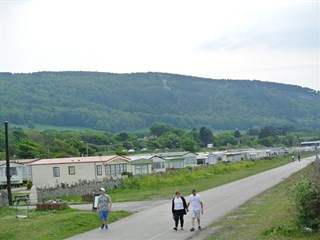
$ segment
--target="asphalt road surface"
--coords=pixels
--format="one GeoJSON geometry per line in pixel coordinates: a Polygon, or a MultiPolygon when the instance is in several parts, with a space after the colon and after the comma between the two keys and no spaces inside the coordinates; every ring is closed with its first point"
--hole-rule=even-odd
{"type": "MultiPolygon", "coordinates": [[[[199,235],[200,229],[190,233],[191,223],[190,214],[185,215],[185,223],[184,230],[173,231],[174,222],[172,218],[171,209],[171,199],[167,200],[161,200],[153,202],[141,202],[139,205],[136,201],[132,206],[128,203],[123,205],[123,210],[130,210],[136,212],[131,216],[110,224],[108,230],[101,230],[99,225],[94,230],[68,238],[70,240],[104,240],[108,239],[117,240],[175,240],[198,239],[203,239],[202,234],[199,235]]],[[[201,217],[201,224],[204,231],[210,224],[229,213],[250,199],[264,191],[274,186],[292,174],[302,169],[315,160],[315,156],[302,159],[301,162],[296,161],[272,170],[266,171],[262,173],[218,187],[198,193],[201,195],[204,205],[204,213],[201,217]]],[[[120,210],[121,206],[116,204],[114,210],[120,210]]]]}

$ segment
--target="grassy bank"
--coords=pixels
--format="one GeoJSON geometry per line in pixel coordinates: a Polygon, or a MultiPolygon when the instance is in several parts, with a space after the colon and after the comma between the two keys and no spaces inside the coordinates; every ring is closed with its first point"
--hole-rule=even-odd
{"type": "MultiPolygon", "coordinates": [[[[192,168],[187,168],[167,173],[163,175],[144,175],[137,177],[127,178],[125,181],[124,186],[116,189],[108,190],[108,194],[112,197],[113,202],[120,202],[137,201],[168,198],[171,198],[176,190],[179,189],[182,195],[189,195],[194,187],[199,191],[201,191],[216,187],[234,181],[271,169],[287,164],[291,162],[291,157],[289,156],[279,156],[272,159],[255,161],[244,161],[232,163],[222,163],[202,167],[192,168]]],[[[67,197],[61,196],[59,198],[72,204],[79,204],[83,203],[80,196],[67,197]]],[[[304,157],[308,156],[306,153],[304,157]]]]}
{"type": "Polygon", "coordinates": [[[320,233],[313,233],[305,232],[298,228],[294,222],[294,219],[292,211],[292,201],[289,188],[305,174],[313,169],[310,165],[308,167],[293,175],[281,183],[250,200],[233,212],[216,222],[207,229],[213,233],[205,240],[224,240],[228,239],[247,240],[285,240],[320,240],[320,233]]]}
{"type": "MultiPolygon", "coordinates": [[[[234,181],[271,169],[287,164],[291,162],[291,156],[277,157],[267,160],[260,160],[255,162],[249,161],[245,161],[228,164],[221,163],[216,165],[212,165],[205,167],[199,167],[195,169],[182,169],[176,172],[173,172],[164,176],[159,176],[149,175],[138,178],[128,178],[124,187],[108,191],[114,202],[134,201],[162,198],[171,198],[174,194],[175,190],[179,189],[183,195],[189,195],[194,187],[199,191],[206,190],[212,188],[234,181]]],[[[310,156],[304,153],[303,157],[310,156]]]]}

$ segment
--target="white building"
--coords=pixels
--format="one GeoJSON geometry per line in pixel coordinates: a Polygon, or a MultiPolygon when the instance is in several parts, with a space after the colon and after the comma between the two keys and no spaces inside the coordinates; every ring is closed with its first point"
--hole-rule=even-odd
{"type": "Polygon", "coordinates": [[[39,186],[54,186],[61,183],[74,183],[80,180],[97,180],[102,179],[106,177],[113,176],[118,176],[125,172],[131,172],[131,165],[129,165],[130,159],[122,156],[112,156],[78,157],[65,158],[51,159],[41,159],[37,161],[30,163],[32,174],[32,180],[34,185],[39,186]]]}

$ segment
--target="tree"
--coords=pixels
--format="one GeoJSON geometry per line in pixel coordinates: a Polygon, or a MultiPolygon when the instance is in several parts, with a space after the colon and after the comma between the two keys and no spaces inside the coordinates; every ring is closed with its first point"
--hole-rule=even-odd
{"type": "Polygon", "coordinates": [[[162,137],[157,138],[157,140],[156,141],[160,143],[163,147],[170,148],[180,148],[181,144],[181,139],[175,134],[171,132],[165,132],[165,133],[160,136],[162,137]]]}
{"type": "Polygon", "coordinates": [[[258,143],[264,146],[268,147],[272,147],[273,145],[273,138],[272,136],[268,136],[270,137],[260,138],[258,139],[258,143]]]}
{"type": "Polygon", "coordinates": [[[241,136],[241,134],[239,130],[237,128],[234,132],[235,139],[236,138],[240,138],[241,136]]]}
{"type": "Polygon", "coordinates": [[[152,135],[159,137],[160,136],[164,133],[169,131],[173,131],[174,129],[171,125],[163,123],[157,123],[153,124],[150,128],[150,131],[152,135]]]}
{"type": "Polygon", "coordinates": [[[251,128],[247,130],[247,135],[250,136],[258,136],[260,132],[259,128],[255,127],[253,128],[251,128]]]}
{"type": "Polygon", "coordinates": [[[43,155],[41,149],[42,149],[40,144],[36,143],[29,139],[25,138],[22,138],[18,143],[16,149],[16,154],[19,158],[26,159],[30,159],[40,157],[43,155]]]}
{"type": "Polygon", "coordinates": [[[128,139],[129,135],[127,133],[123,132],[120,133],[115,136],[115,138],[116,140],[121,141],[126,141],[128,139]]]}
{"type": "Polygon", "coordinates": [[[79,156],[80,154],[77,148],[70,145],[67,141],[56,138],[55,138],[52,143],[52,144],[49,149],[50,149],[50,152],[53,153],[54,157],[64,157],[79,156]]]}
{"type": "Polygon", "coordinates": [[[217,134],[216,137],[216,141],[218,146],[227,146],[228,144],[235,145],[237,144],[237,139],[235,138],[233,133],[229,132],[222,132],[224,133],[217,134]]]}
{"type": "Polygon", "coordinates": [[[196,152],[197,144],[195,141],[190,138],[186,138],[186,139],[182,141],[182,147],[185,151],[196,152]]]}
{"type": "Polygon", "coordinates": [[[276,129],[271,126],[267,126],[262,129],[261,130],[259,136],[259,138],[265,138],[270,136],[274,137],[276,134],[276,129]]]}
{"type": "Polygon", "coordinates": [[[199,130],[199,135],[200,139],[203,144],[201,145],[205,146],[210,143],[214,143],[214,138],[213,134],[211,130],[205,127],[201,127],[200,132],[199,130]]]}

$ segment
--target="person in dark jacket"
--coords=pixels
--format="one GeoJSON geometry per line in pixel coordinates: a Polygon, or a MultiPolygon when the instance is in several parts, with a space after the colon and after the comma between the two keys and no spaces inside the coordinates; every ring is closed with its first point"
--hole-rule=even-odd
{"type": "Polygon", "coordinates": [[[180,196],[180,192],[178,191],[175,192],[175,196],[172,200],[172,211],[173,217],[175,224],[174,230],[177,230],[178,228],[179,220],[180,222],[181,230],[183,230],[184,220],[184,215],[187,214],[188,209],[186,201],[184,197],[180,196]]]}

